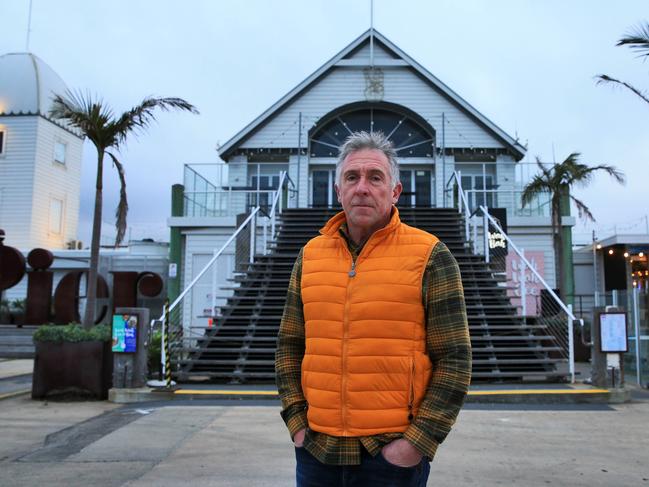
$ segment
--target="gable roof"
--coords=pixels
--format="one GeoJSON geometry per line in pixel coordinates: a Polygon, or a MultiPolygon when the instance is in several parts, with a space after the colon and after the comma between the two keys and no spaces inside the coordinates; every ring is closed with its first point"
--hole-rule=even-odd
{"type": "Polygon", "coordinates": [[[445,84],[375,29],[369,29],[361,35],[319,68],[226,142],[218,149],[219,155],[226,160],[243,142],[261,128],[271,119],[273,115],[281,110],[331,70],[338,64],[345,64],[345,58],[366,43],[370,42],[371,35],[388,49],[394,53],[397,58],[392,63],[410,67],[444,95],[462,109],[472,118],[503,142],[514,154],[518,161],[524,156],[526,149],[517,141],[483,115],[475,108],[445,84]]]}

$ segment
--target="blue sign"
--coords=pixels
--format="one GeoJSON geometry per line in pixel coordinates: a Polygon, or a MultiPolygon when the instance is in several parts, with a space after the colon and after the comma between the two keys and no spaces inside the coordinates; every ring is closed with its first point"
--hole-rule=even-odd
{"type": "Polygon", "coordinates": [[[112,351],[119,353],[133,353],[137,351],[137,325],[138,319],[137,315],[113,315],[112,334],[112,351]]]}

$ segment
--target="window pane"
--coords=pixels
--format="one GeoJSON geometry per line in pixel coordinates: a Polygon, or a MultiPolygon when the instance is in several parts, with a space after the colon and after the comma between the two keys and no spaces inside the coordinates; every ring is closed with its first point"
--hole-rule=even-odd
{"type": "Polygon", "coordinates": [[[54,161],[63,164],[65,164],[66,154],[66,144],[59,142],[55,142],[54,161]]]}
{"type": "Polygon", "coordinates": [[[62,228],[63,202],[60,200],[52,198],[50,201],[50,217],[49,222],[50,232],[56,234],[61,234],[62,228]]]}
{"type": "Polygon", "coordinates": [[[313,171],[313,206],[328,206],[328,191],[329,175],[329,171],[313,171]]]}

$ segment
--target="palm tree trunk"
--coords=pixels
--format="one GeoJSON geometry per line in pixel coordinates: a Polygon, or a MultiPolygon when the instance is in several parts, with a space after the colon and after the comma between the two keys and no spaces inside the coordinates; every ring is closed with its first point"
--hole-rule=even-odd
{"type": "Polygon", "coordinates": [[[90,265],[87,280],[86,307],[84,315],[83,324],[84,328],[90,328],[94,325],[96,304],[97,279],[99,259],[100,241],[102,214],[103,190],[103,165],[104,151],[98,149],[98,156],[96,185],[95,204],[93,218],[92,238],[91,242],[90,265]]]}

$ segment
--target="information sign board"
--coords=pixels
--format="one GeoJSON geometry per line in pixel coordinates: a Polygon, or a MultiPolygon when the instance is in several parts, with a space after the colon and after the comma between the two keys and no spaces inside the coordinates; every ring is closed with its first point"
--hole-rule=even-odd
{"type": "Polygon", "coordinates": [[[132,315],[122,314],[113,316],[112,331],[112,351],[119,353],[135,353],[137,350],[137,331],[138,315],[132,315]]]}
{"type": "Polygon", "coordinates": [[[626,322],[626,313],[612,312],[610,313],[604,313],[600,314],[600,336],[601,352],[608,353],[622,353],[628,351],[627,329],[626,322]]]}

